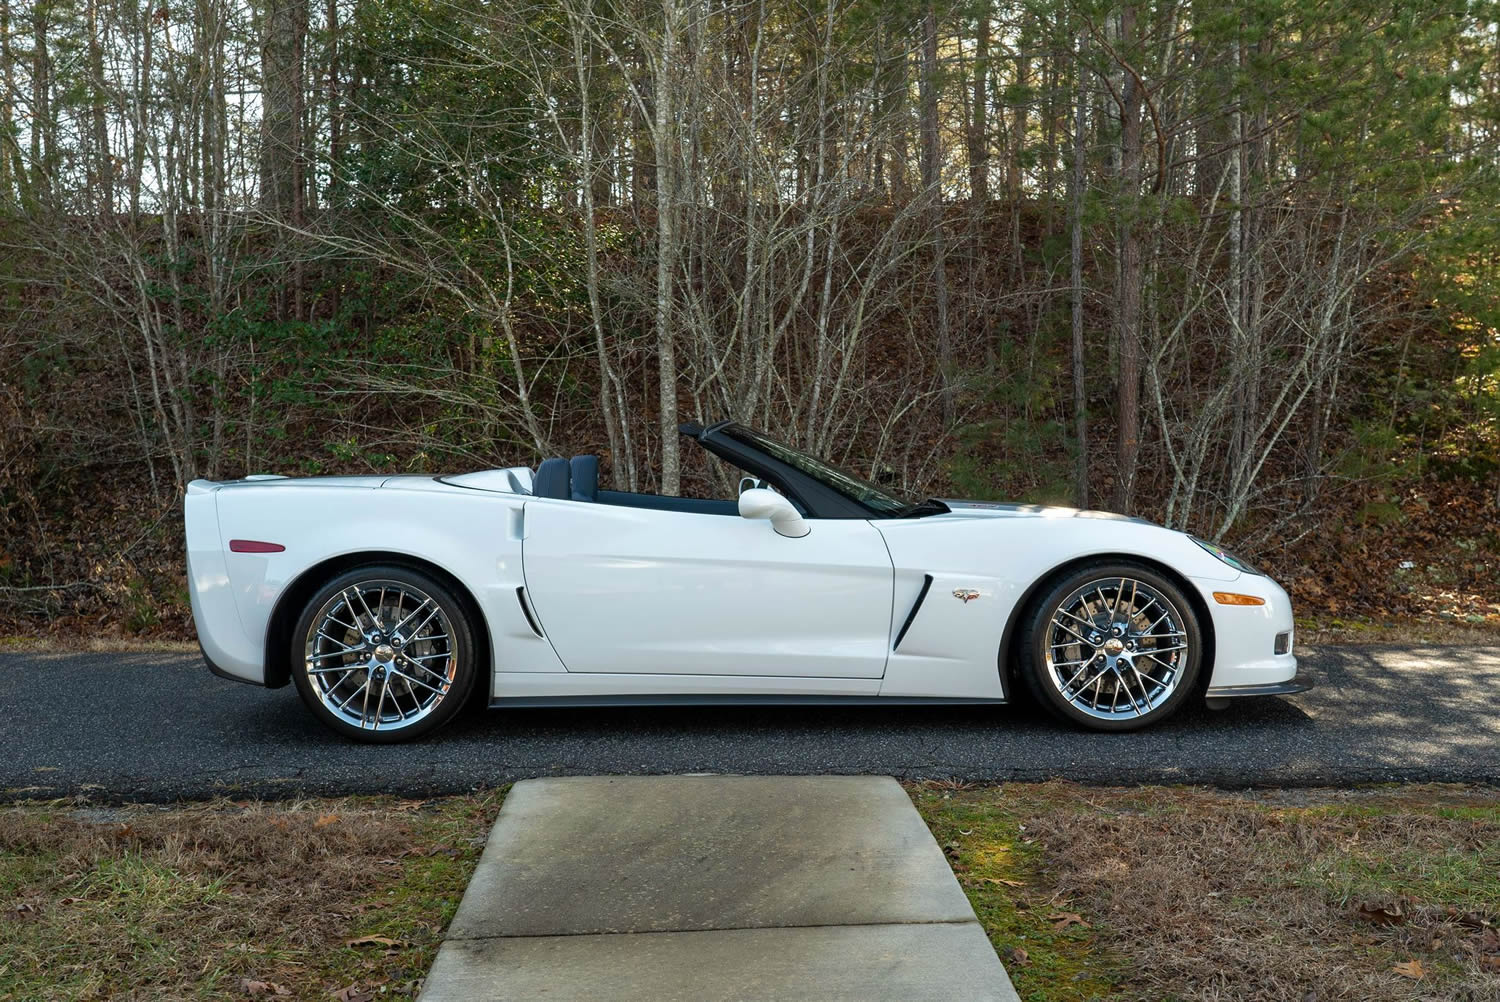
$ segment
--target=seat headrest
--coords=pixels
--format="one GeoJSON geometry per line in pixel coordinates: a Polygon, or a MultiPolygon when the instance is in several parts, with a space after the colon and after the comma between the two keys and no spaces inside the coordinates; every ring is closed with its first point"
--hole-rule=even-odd
{"type": "Polygon", "coordinates": [[[569,461],[561,458],[550,458],[545,460],[538,466],[534,479],[532,491],[533,496],[568,500],[571,499],[571,478],[569,461]]]}
{"type": "Polygon", "coordinates": [[[599,461],[598,457],[593,455],[580,455],[572,458],[570,462],[571,476],[571,496],[573,500],[592,502],[596,502],[598,497],[599,461]]]}

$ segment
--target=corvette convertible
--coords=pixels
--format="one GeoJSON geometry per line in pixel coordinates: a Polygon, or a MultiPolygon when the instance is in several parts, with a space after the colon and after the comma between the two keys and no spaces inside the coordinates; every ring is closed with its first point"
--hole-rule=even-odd
{"type": "Polygon", "coordinates": [[[1097,730],[1129,730],[1164,720],[1193,698],[1220,709],[1232,698],[1298,692],[1292,609],[1286,592],[1243,560],[1211,543],[1134,518],[1104,512],[1010,504],[903,498],[740,424],[682,425],[681,434],[742,474],[737,499],[697,499],[601,489],[594,455],[463,474],[292,478],[265,475],[187,485],[185,523],[192,612],[205,658],[214,674],[271,688],[293,683],[309,710],[338,733],[385,743],[423,735],[449,720],[482,684],[495,707],[732,703],[1002,704],[1023,688],[1060,719],[1097,730]]]}

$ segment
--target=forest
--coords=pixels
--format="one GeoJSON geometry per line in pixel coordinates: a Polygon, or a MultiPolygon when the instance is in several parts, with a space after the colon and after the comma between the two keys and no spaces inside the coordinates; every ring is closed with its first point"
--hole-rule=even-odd
{"type": "Polygon", "coordinates": [[[1385,622],[1415,617],[1500,626],[1500,4],[1489,0],[800,0],[325,0],[0,0],[0,637],[36,632],[188,637],[180,500],[186,482],[258,473],[449,472],[595,451],[619,489],[723,496],[733,485],[678,444],[677,423],[731,417],[911,493],[1105,507],[1227,542],[1275,572],[1308,615],[1385,622]]]}

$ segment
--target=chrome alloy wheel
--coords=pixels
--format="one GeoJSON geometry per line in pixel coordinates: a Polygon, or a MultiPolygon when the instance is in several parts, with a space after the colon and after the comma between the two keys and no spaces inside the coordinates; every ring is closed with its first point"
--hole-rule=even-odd
{"type": "Polygon", "coordinates": [[[1055,608],[1046,628],[1046,679],[1074,709],[1092,718],[1114,721],[1143,716],[1167,702],[1188,672],[1191,654],[1185,616],[1167,596],[1147,582],[1127,576],[1095,579],[1070,592],[1055,608]]]}
{"type": "Polygon", "coordinates": [[[387,579],[355,581],[332,595],[312,617],[305,639],[304,671],[312,693],[333,716],[357,728],[373,731],[394,731],[407,728],[429,717],[453,688],[458,668],[453,625],[436,600],[411,584],[387,579]]]}

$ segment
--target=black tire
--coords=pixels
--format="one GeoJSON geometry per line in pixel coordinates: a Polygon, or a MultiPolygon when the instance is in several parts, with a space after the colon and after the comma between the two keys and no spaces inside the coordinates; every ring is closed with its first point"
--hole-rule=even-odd
{"type": "Polygon", "coordinates": [[[305,705],[327,726],[346,737],[373,743],[391,743],[415,739],[447,723],[466,704],[478,673],[474,628],[468,606],[446,585],[427,574],[399,565],[374,564],[351,569],[331,579],[310,598],[298,619],[289,644],[291,676],[305,705]],[[369,709],[371,696],[378,699],[374,712],[369,709]]]}
{"type": "Polygon", "coordinates": [[[1059,719],[1097,731],[1130,731],[1158,723],[1172,716],[1197,691],[1205,650],[1202,629],[1192,603],[1174,581],[1147,565],[1125,560],[1104,560],[1076,567],[1045,586],[1027,611],[1020,643],[1022,675],[1036,700],[1059,719]],[[1151,632],[1143,630],[1158,616],[1164,617],[1151,632]]]}

